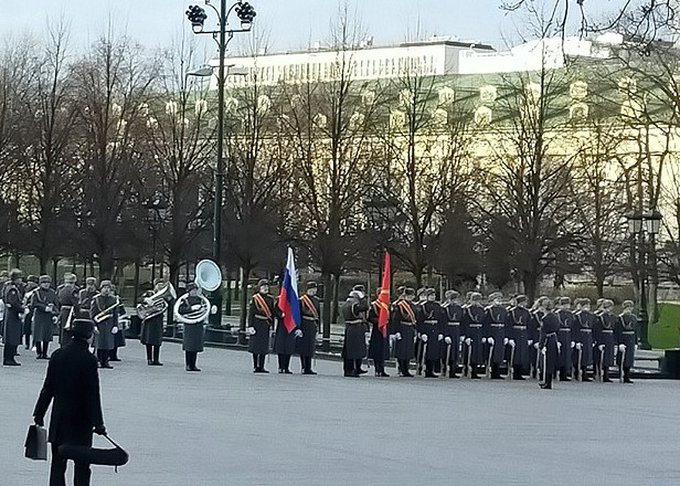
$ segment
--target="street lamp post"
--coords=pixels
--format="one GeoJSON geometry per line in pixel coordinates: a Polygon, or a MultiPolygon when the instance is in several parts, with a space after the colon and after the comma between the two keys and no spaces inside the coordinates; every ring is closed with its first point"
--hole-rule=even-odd
{"type": "Polygon", "coordinates": [[[633,245],[635,245],[636,237],[639,238],[638,251],[638,289],[640,298],[638,322],[640,331],[639,340],[640,349],[651,349],[649,342],[649,320],[647,287],[648,273],[648,267],[647,256],[649,252],[645,240],[645,234],[649,235],[649,243],[653,245],[655,235],[659,234],[662,216],[655,208],[654,210],[643,212],[636,211],[632,212],[627,215],[628,225],[629,232],[633,238],[633,245]]]}
{"type": "MultiPolygon", "coordinates": [[[[214,261],[221,266],[222,206],[224,178],[224,129],[225,63],[226,47],[236,33],[250,31],[256,14],[254,8],[247,2],[239,0],[227,8],[227,0],[220,0],[220,10],[211,5],[210,0],[206,0],[206,5],[212,8],[218,16],[218,30],[204,30],[204,23],[208,17],[204,9],[197,5],[190,6],[186,13],[188,19],[191,23],[193,32],[197,34],[211,34],[218,45],[219,61],[217,78],[218,84],[218,123],[217,146],[217,160],[215,172],[213,227],[213,241],[212,256],[214,261]],[[240,28],[229,28],[227,22],[232,11],[236,12],[240,22],[240,28]]],[[[222,297],[219,289],[212,294],[211,303],[218,311],[210,315],[210,323],[214,326],[221,326],[222,302],[222,297]]]]}

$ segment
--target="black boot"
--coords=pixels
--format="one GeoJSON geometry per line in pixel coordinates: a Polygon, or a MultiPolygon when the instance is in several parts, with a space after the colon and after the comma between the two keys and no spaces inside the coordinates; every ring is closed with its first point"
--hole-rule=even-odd
{"type": "Polygon", "coordinates": [[[191,356],[190,358],[191,352],[185,351],[185,370],[187,371],[191,371],[191,356]]]}
{"type": "Polygon", "coordinates": [[[498,364],[492,364],[491,367],[491,379],[494,380],[500,380],[505,379],[501,376],[500,369],[500,368],[498,364]]]}
{"type": "Polygon", "coordinates": [[[562,382],[568,382],[572,380],[567,376],[567,368],[565,367],[561,367],[559,373],[559,380],[562,382]]]}
{"type": "Polygon", "coordinates": [[[588,375],[587,368],[585,367],[583,367],[581,371],[581,381],[584,382],[591,382],[592,380],[588,375]]]}
{"type": "Polygon", "coordinates": [[[380,360],[374,360],[375,374],[376,377],[389,377],[389,375],[385,371],[384,365],[384,361],[380,360]]]}
{"type": "Polygon", "coordinates": [[[256,373],[260,372],[259,369],[259,355],[255,354],[252,355],[253,361],[253,372],[256,373]]]}
{"type": "Polygon", "coordinates": [[[539,384],[540,388],[543,389],[552,389],[552,384],[553,378],[552,374],[546,373],[546,378],[545,382],[539,384]]]}
{"type": "Polygon", "coordinates": [[[354,361],[355,360],[344,359],[343,361],[343,365],[344,377],[357,377],[359,376],[356,372],[354,361]]]}
{"type": "Polygon", "coordinates": [[[152,365],[155,366],[164,366],[162,365],[164,364],[159,361],[160,355],[160,346],[153,346],[153,360],[152,365]]]}
{"type": "Polygon", "coordinates": [[[607,367],[605,367],[603,374],[603,382],[607,383],[611,383],[612,381],[609,377],[609,368],[607,367]]]}
{"type": "Polygon", "coordinates": [[[263,373],[269,373],[269,371],[265,369],[265,365],[266,355],[264,354],[260,354],[259,357],[259,364],[260,372],[263,373]]]}
{"type": "Polygon", "coordinates": [[[400,364],[402,368],[402,376],[405,377],[411,377],[415,376],[410,372],[409,360],[400,360],[400,364]]]}
{"type": "Polygon", "coordinates": [[[430,360],[426,360],[425,373],[425,378],[437,378],[438,376],[434,371],[434,361],[430,360]]]}
{"type": "Polygon", "coordinates": [[[623,370],[623,382],[627,384],[632,384],[633,382],[630,378],[630,368],[628,367],[624,367],[623,370]]]}
{"type": "Polygon", "coordinates": [[[457,367],[455,363],[450,363],[448,369],[448,374],[449,378],[458,378],[457,371],[457,367]]]}
{"type": "Polygon", "coordinates": [[[301,358],[303,361],[303,374],[308,375],[314,375],[318,374],[312,369],[312,357],[304,357],[306,358],[301,358]]]}
{"type": "Polygon", "coordinates": [[[117,347],[113,347],[115,348],[110,352],[110,356],[108,359],[108,361],[118,362],[121,361],[118,357],[117,351],[118,353],[118,349],[117,347]]]}
{"type": "Polygon", "coordinates": [[[525,379],[523,375],[523,371],[521,365],[514,365],[513,368],[513,380],[522,381],[526,380],[525,379]]]}
{"type": "Polygon", "coordinates": [[[359,376],[360,375],[368,373],[368,371],[363,369],[362,367],[363,359],[356,359],[354,363],[356,372],[359,376]]]}
{"type": "Polygon", "coordinates": [[[146,344],[146,349],[147,365],[149,366],[153,365],[153,359],[152,355],[153,351],[153,347],[154,346],[146,344]]]}

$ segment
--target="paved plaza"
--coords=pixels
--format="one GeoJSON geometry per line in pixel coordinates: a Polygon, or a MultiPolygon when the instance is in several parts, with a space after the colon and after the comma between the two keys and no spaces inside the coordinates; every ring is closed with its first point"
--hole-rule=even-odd
{"type": "MultiPolygon", "coordinates": [[[[210,348],[198,358],[202,374],[185,374],[180,345],[163,345],[163,368],[147,367],[142,346],[130,341],[115,369],[100,371],[105,421],[111,436],[129,450],[132,460],[115,475],[112,468],[94,467],[93,486],[330,485],[617,485],[680,485],[679,440],[680,382],[642,380],[633,385],[557,383],[554,392],[540,391],[535,383],[452,380],[341,378],[341,363],[318,361],[319,376],[252,375],[249,353],[210,348]]],[[[3,486],[47,485],[48,463],[24,460],[22,445],[46,366],[22,350],[22,368],[0,370],[1,407],[0,482],[3,486]]],[[[277,369],[273,360],[268,369],[277,369]]]]}

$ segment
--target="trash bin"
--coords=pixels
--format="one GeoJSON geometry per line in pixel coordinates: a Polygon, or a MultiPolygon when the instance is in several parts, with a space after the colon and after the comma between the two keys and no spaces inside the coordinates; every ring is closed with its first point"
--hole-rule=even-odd
{"type": "Polygon", "coordinates": [[[680,349],[673,349],[671,350],[666,350],[665,353],[662,367],[662,371],[669,376],[674,379],[680,379],[680,349]]]}

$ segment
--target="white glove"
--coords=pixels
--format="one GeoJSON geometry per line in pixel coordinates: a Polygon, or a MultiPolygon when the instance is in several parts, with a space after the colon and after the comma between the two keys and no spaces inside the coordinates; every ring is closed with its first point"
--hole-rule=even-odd
{"type": "Polygon", "coordinates": [[[562,347],[562,343],[558,341],[557,343],[558,351],[560,351],[562,347]]]}
{"type": "Polygon", "coordinates": [[[51,303],[46,306],[46,312],[51,313],[54,309],[53,303],[52,305],[51,303]]]}
{"type": "Polygon", "coordinates": [[[201,310],[202,306],[201,304],[195,304],[190,307],[190,309],[193,311],[201,310]]]}
{"type": "Polygon", "coordinates": [[[438,334],[438,341],[442,341],[444,338],[443,334],[438,334]]]}
{"type": "Polygon", "coordinates": [[[529,339],[527,342],[528,346],[532,346],[534,342],[532,341],[534,340],[529,339]]]}
{"type": "Polygon", "coordinates": [[[543,347],[541,350],[541,354],[544,355],[546,355],[547,351],[547,347],[543,347]]]}
{"type": "Polygon", "coordinates": [[[602,352],[604,351],[605,347],[605,346],[606,345],[602,344],[598,346],[599,351],[602,352]]]}
{"type": "Polygon", "coordinates": [[[402,340],[402,337],[401,333],[397,332],[395,335],[395,337],[397,341],[402,340]]]}
{"type": "Polygon", "coordinates": [[[451,338],[447,336],[447,337],[444,338],[445,343],[448,345],[452,344],[452,342],[451,338]]]}
{"type": "Polygon", "coordinates": [[[294,333],[295,337],[298,338],[302,338],[303,336],[303,331],[300,329],[296,329],[294,333]]]}
{"type": "Polygon", "coordinates": [[[487,338],[483,337],[481,341],[483,344],[486,344],[487,340],[487,338]]]}
{"type": "Polygon", "coordinates": [[[149,306],[152,305],[152,301],[153,302],[150,298],[146,297],[148,298],[144,298],[143,301],[145,304],[149,306]]]}
{"type": "Polygon", "coordinates": [[[503,341],[504,345],[508,345],[509,341],[509,340],[506,336],[503,341]]]}
{"type": "Polygon", "coordinates": [[[582,343],[576,343],[575,347],[577,348],[575,349],[582,350],[583,346],[582,343]]]}
{"type": "Polygon", "coordinates": [[[213,315],[217,314],[218,310],[216,305],[212,305],[210,311],[211,314],[213,315]]]}
{"type": "Polygon", "coordinates": [[[367,345],[369,344],[370,340],[370,333],[366,332],[365,335],[365,341],[367,345]]]}
{"type": "Polygon", "coordinates": [[[626,345],[624,344],[620,344],[618,348],[621,353],[625,352],[626,348],[626,345]]]}
{"type": "Polygon", "coordinates": [[[495,342],[494,338],[490,337],[487,339],[487,343],[491,346],[494,346],[495,342]]]}
{"type": "Polygon", "coordinates": [[[539,348],[539,343],[537,342],[533,344],[534,348],[538,350],[539,348]]]}
{"type": "Polygon", "coordinates": [[[470,346],[472,342],[472,341],[470,338],[466,338],[465,341],[464,341],[467,346],[470,346]]]}
{"type": "Polygon", "coordinates": [[[117,326],[114,326],[111,331],[114,335],[118,333],[119,330],[117,326]]]}
{"type": "Polygon", "coordinates": [[[508,342],[509,345],[514,348],[516,345],[515,341],[512,339],[511,338],[508,342]]]}
{"type": "Polygon", "coordinates": [[[423,343],[427,343],[428,339],[428,335],[426,334],[422,334],[421,337],[420,337],[423,342],[423,343]]]}
{"type": "Polygon", "coordinates": [[[56,324],[58,322],[59,318],[58,316],[53,316],[52,318],[52,322],[56,324]]]}
{"type": "Polygon", "coordinates": [[[576,347],[575,346],[575,342],[573,341],[571,341],[570,346],[572,348],[576,347]]]}
{"type": "Polygon", "coordinates": [[[249,327],[246,329],[246,333],[251,336],[256,334],[256,331],[254,327],[249,327]]]}
{"type": "Polygon", "coordinates": [[[462,344],[465,340],[465,336],[460,336],[459,339],[459,340],[462,344]]]}

